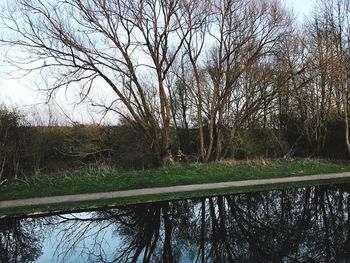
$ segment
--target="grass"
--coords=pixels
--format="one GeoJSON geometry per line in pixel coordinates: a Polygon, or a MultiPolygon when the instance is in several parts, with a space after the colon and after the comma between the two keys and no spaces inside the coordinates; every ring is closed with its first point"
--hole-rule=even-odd
{"type": "Polygon", "coordinates": [[[37,197],[100,192],[123,190],[191,184],[219,182],[258,179],[274,178],[307,175],[322,173],[329,173],[350,171],[350,163],[343,163],[320,160],[306,159],[298,159],[288,160],[280,159],[246,163],[212,163],[208,164],[194,163],[181,165],[177,164],[162,168],[139,171],[124,171],[108,168],[102,168],[98,169],[44,174],[40,174],[33,176],[26,182],[13,182],[0,188],[0,201],[7,200],[37,197]]]}
{"type": "MultiPolygon", "coordinates": [[[[31,215],[32,216],[38,216],[75,212],[95,210],[103,209],[126,205],[153,202],[160,201],[179,200],[191,198],[200,198],[221,195],[246,193],[263,191],[287,189],[302,187],[329,185],[335,184],[334,180],[322,180],[320,181],[314,181],[285,184],[280,184],[262,185],[238,187],[219,189],[205,190],[189,192],[185,192],[169,193],[149,195],[102,200],[98,200],[75,202],[71,202],[55,204],[45,205],[25,206],[21,207],[7,208],[0,209],[0,217],[15,216],[19,217],[31,215]]],[[[336,184],[350,183],[350,178],[345,178],[337,180],[336,184]]]]}

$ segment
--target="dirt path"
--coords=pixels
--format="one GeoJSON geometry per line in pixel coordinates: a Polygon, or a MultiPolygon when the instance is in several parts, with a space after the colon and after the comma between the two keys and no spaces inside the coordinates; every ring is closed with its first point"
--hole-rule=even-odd
{"type": "Polygon", "coordinates": [[[4,208],[24,206],[38,205],[60,203],[81,201],[94,200],[107,199],[123,197],[141,196],[142,195],[157,194],[177,192],[187,192],[201,190],[219,189],[235,187],[251,186],[275,184],[282,184],[320,180],[350,178],[350,172],[344,172],[346,173],[326,174],[306,176],[290,177],[269,179],[251,180],[228,182],[204,184],[186,185],[167,187],[151,188],[131,190],[97,193],[70,195],[47,197],[33,198],[13,200],[4,201],[0,201],[0,208],[4,208]]]}

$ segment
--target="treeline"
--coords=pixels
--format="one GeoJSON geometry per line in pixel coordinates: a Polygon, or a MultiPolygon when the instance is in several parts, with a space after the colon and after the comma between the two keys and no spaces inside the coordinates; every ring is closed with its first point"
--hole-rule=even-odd
{"type": "MultiPolygon", "coordinates": [[[[1,37],[2,44],[21,48],[19,69],[25,72],[39,71],[47,87],[47,92],[51,96],[60,88],[80,88],[81,100],[90,100],[92,104],[107,111],[113,111],[128,124],[123,129],[139,134],[158,164],[165,163],[178,148],[186,154],[194,154],[203,162],[237,157],[257,153],[268,156],[301,155],[348,157],[350,152],[349,124],[350,44],[350,3],[346,0],[317,0],[313,11],[303,24],[299,23],[279,0],[206,0],[202,1],[172,0],[167,1],[155,0],[99,0],[33,1],[19,0],[8,14],[2,14],[3,25],[9,32],[1,37]],[[100,101],[94,92],[102,86],[110,87],[115,97],[100,101]]],[[[117,135],[113,139],[119,142],[117,135]]]]}
{"type": "MultiPolygon", "coordinates": [[[[45,173],[65,170],[107,167],[114,167],[120,169],[145,169],[160,166],[158,155],[149,146],[150,142],[141,129],[137,129],[129,124],[114,126],[82,125],[70,126],[33,126],[28,124],[22,115],[2,107],[0,111],[0,186],[11,180],[23,180],[36,173],[45,173]]],[[[234,151],[224,152],[222,157],[232,159],[275,158],[288,156],[305,157],[318,157],[343,159],[347,157],[346,146],[342,137],[343,125],[341,121],[329,123],[327,129],[327,137],[325,141],[325,149],[321,152],[316,152],[314,147],[308,146],[307,139],[302,130],[298,129],[299,124],[293,120],[289,120],[288,125],[293,125],[284,130],[258,129],[245,130],[240,133],[240,140],[237,144],[234,151]]],[[[180,162],[193,162],[200,161],[199,139],[195,128],[172,130],[172,134],[170,151],[175,161],[180,162]]],[[[224,129],[224,145],[228,144],[227,137],[229,130],[224,129]]],[[[205,126],[206,131],[210,128],[205,126]]]]}
{"type": "Polygon", "coordinates": [[[103,166],[110,166],[129,169],[140,169],[154,167],[159,165],[155,156],[148,146],[142,132],[125,125],[117,126],[78,125],[74,126],[32,126],[28,124],[23,116],[19,113],[2,107],[0,110],[0,185],[5,183],[10,179],[25,179],[35,173],[42,173],[55,171],[88,168],[95,168],[103,166]]]}

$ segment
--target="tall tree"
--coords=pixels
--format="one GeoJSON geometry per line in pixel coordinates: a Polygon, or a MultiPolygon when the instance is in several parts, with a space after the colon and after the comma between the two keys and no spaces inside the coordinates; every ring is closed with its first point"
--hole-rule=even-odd
{"type": "MultiPolygon", "coordinates": [[[[251,68],[253,64],[267,56],[273,51],[275,45],[286,31],[290,22],[287,15],[278,1],[247,1],[222,0],[215,1],[213,14],[215,26],[212,27],[211,35],[215,44],[212,51],[208,69],[211,85],[210,89],[209,124],[209,140],[206,155],[206,162],[213,158],[213,154],[215,151],[215,160],[221,159],[223,137],[223,129],[226,109],[230,105],[229,101],[233,93],[237,92],[240,77],[251,68]]],[[[249,98],[245,97],[240,102],[236,101],[241,109],[245,111],[249,114],[250,109],[255,106],[249,98]]],[[[250,94],[243,90],[241,94],[250,94]]]]}
{"type": "Polygon", "coordinates": [[[326,63],[322,63],[323,70],[322,75],[323,79],[329,79],[329,85],[334,86],[335,94],[335,100],[344,122],[344,137],[347,148],[348,154],[350,157],[350,143],[349,120],[349,88],[350,80],[348,72],[350,67],[348,54],[350,49],[350,3],[345,0],[334,0],[330,1],[320,0],[316,3],[318,3],[317,13],[315,13],[314,25],[318,34],[319,43],[319,48],[323,48],[327,50],[326,63]]]}
{"type": "Polygon", "coordinates": [[[35,70],[40,72],[47,81],[51,80],[47,88],[50,97],[58,88],[80,85],[83,99],[101,82],[108,86],[114,91],[116,97],[109,105],[103,105],[107,110],[111,109],[141,128],[149,139],[151,147],[158,153],[160,159],[166,157],[170,144],[170,128],[171,114],[166,84],[170,68],[178,54],[189,31],[184,11],[183,1],[177,0],[166,1],[154,0],[135,1],[131,0],[84,0],[51,1],[43,0],[36,1],[26,0],[21,0],[16,3],[15,11],[2,16],[3,23],[7,28],[9,33],[1,38],[1,42],[10,46],[15,45],[21,49],[26,56],[16,63],[27,73],[35,70]],[[178,34],[180,27],[183,34],[178,34]]]}

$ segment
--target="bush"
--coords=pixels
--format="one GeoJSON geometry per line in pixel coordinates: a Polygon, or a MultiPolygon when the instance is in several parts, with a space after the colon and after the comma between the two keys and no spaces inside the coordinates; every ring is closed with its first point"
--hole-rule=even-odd
{"type": "Polygon", "coordinates": [[[0,112],[0,185],[11,177],[16,178],[20,176],[22,167],[21,166],[21,158],[23,149],[23,145],[25,137],[25,129],[20,127],[21,117],[19,113],[14,110],[10,110],[2,106],[1,105],[0,112]]]}
{"type": "Polygon", "coordinates": [[[157,155],[151,150],[144,135],[142,131],[134,127],[127,125],[122,125],[120,126],[112,126],[108,128],[105,139],[105,147],[110,150],[110,160],[113,165],[120,167],[129,169],[132,168],[140,169],[153,167],[158,165],[159,160],[157,155]]]}

